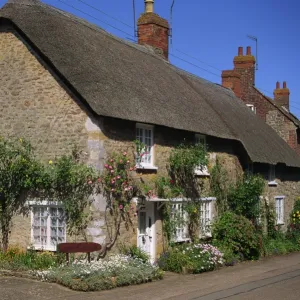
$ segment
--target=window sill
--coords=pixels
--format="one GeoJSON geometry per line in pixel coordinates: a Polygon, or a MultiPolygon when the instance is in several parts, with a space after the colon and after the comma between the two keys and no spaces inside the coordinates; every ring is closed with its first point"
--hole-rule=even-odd
{"type": "Polygon", "coordinates": [[[188,238],[184,238],[186,239],[176,239],[172,242],[177,243],[188,242],[192,239],[188,238]]]}
{"type": "Polygon", "coordinates": [[[207,166],[202,166],[204,167],[199,168],[201,167],[195,169],[194,174],[197,176],[210,176],[210,174],[208,170],[207,166]]]}
{"type": "Polygon", "coordinates": [[[144,165],[140,164],[142,165],[137,165],[135,166],[137,170],[158,170],[158,167],[151,165],[144,165]]]}
{"type": "Polygon", "coordinates": [[[36,246],[32,245],[34,246],[28,246],[27,248],[28,250],[41,251],[48,251],[55,252],[57,251],[57,247],[48,247],[36,246]]]}
{"type": "Polygon", "coordinates": [[[277,225],[284,225],[286,223],[282,222],[278,222],[278,223],[275,224],[277,225]]]}
{"type": "Polygon", "coordinates": [[[279,184],[275,181],[269,181],[268,184],[268,186],[276,186],[279,184]]]}

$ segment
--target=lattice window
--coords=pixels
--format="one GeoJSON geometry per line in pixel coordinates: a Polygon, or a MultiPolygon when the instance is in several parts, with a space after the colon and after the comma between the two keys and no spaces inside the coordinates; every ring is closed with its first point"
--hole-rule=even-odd
{"type": "Polygon", "coordinates": [[[138,124],[136,127],[136,139],[145,145],[145,147],[137,160],[137,163],[141,165],[142,167],[153,166],[153,127],[148,125],[138,124]]]}
{"type": "Polygon", "coordinates": [[[180,242],[189,240],[188,230],[187,225],[187,214],[182,206],[185,205],[181,202],[174,202],[173,204],[172,202],[172,207],[171,218],[175,224],[175,230],[173,238],[174,243],[175,242],[180,242]]]}
{"type": "Polygon", "coordinates": [[[211,230],[212,212],[212,200],[201,200],[200,209],[200,224],[201,230],[200,235],[203,236],[211,236],[211,230]]]}
{"type": "Polygon", "coordinates": [[[32,205],[31,215],[32,221],[32,243],[35,249],[41,249],[53,251],[56,251],[57,244],[62,243],[66,241],[66,231],[65,216],[63,208],[54,205],[40,204],[32,205]]]}
{"type": "Polygon", "coordinates": [[[284,224],[284,196],[279,196],[275,197],[275,201],[276,219],[276,223],[279,224],[284,224]]]}
{"type": "MultiPolygon", "coordinates": [[[[195,174],[199,176],[208,176],[210,175],[207,166],[200,166],[195,169],[195,174]]],[[[207,146],[206,141],[206,136],[204,135],[196,134],[195,136],[195,140],[196,144],[201,144],[202,146],[203,144],[205,151],[207,146]]]]}

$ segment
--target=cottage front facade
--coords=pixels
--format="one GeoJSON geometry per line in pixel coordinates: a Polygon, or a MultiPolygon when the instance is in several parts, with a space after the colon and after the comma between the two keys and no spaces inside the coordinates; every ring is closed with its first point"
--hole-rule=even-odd
{"type": "MultiPolygon", "coordinates": [[[[47,161],[70,152],[75,144],[85,153],[87,163],[102,171],[106,159],[112,152],[126,151],[133,156],[135,145],[133,141],[137,139],[146,144],[149,150],[143,159],[142,166],[136,174],[146,182],[167,174],[167,162],[171,149],[183,141],[200,142],[207,145],[210,155],[210,167],[218,159],[233,179],[246,170],[252,169],[266,178],[265,197],[276,204],[278,224],[287,226],[294,199],[300,194],[300,157],[263,121],[256,117],[230,90],[187,73],[170,64],[167,59],[168,49],[168,23],[154,13],[150,1],[146,1],[147,12],[139,19],[139,44],[130,43],[113,36],[103,30],[76,17],[35,0],[9,0],[0,13],[0,112],[1,118],[0,135],[25,137],[35,146],[37,153],[42,160],[47,161]]],[[[31,212],[28,216],[17,216],[14,220],[9,242],[25,248],[30,246],[51,251],[56,249],[56,244],[69,239],[65,232],[65,225],[61,217],[64,211],[55,203],[44,201],[40,203],[30,202],[31,212]]],[[[129,244],[136,244],[149,253],[153,259],[164,249],[161,212],[165,199],[154,199],[143,201],[136,199],[138,214],[131,230],[121,229],[120,241],[129,244]]],[[[106,200],[99,194],[90,209],[93,218],[86,232],[88,240],[102,244],[108,239],[107,226],[104,219],[106,200]]],[[[201,225],[208,228],[216,214],[214,204],[215,198],[208,189],[199,200],[202,204],[201,225]]],[[[208,184],[210,174],[208,169],[194,174],[208,184]]],[[[182,241],[188,238],[182,228],[177,228],[176,241],[182,241]]],[[[182,203],[180,199],[175,199],[174,209],[180,211],[182,203]]]]}

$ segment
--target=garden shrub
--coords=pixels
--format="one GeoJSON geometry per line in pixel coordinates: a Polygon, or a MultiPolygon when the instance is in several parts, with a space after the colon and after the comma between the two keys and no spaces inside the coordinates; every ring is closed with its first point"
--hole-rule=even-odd
{"type": "Polygon", "coordinates": [[[154,280],[162,279],[163,273],[158,267],[154,266],[147,262],[143,262],[139,259],[134,259],[131,257],[123,255],[115,255],[110,257],[89,263],[86,261],[75,261],[68,265],[63,264],[59,266],[50,268],[48,270],[40,271],[33,271],[32,274],[42,281],[55,282],[70,288],[70,289],[82,291],[97,291],[111,289],[118,286],[123,286],[148,282],[154,280]]]}
{"type": "Polygon", "coordinates": [[[250,260],[259,258],[259,241],[258,236],[255,231],[253,224],[246,218],[242,216],[235,214],[231,212],[226,212],[218,218],[213,225],[213,236],[214,244],[224,247],[228,249],[231,249],[234,255],[239,255],[243,259],[248,259],[250,260]]]}
{"type": "Polygon", "coordinates": [[[172,248],[168,251],[162,254],[159,259],[158,262],[159,267],[164,270],[179,273],[186,271],[192,273],[200,273],[213,270],[223,265],[223,254],[215,247],[209,244],[182,244],[184,245],[179,245],[172,248]]]}
{"type": "Polygon", "coordinates": [[[15,270],[15,271],[38,270],[43,270],[52,267],[56,266],[60,263],[62,259],[61,255],[50,252],[45,251],[39,252],[33,250],[29,250],[25,251],[17,247],[10,247],[6,253],[0,252],[0,269],[15,270]]]}
{"type": "Polygon", "coordinates": [[[136,246],[130,246],[122,245],[120,248],[122,254],[129,256],[135,259],[139,259],[143,262],[145,263],[149,262],[149,260],[150,258],[148,254],[140,248],[136,246]]]}

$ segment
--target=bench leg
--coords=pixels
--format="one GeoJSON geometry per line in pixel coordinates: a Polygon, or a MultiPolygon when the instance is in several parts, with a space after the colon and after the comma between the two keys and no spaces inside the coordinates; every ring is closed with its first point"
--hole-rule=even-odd
{"type": "Polygon", "coordinates": [[[91,261],[90,252],[88,252],[88,261],[90,264],[91,261]]]}
{"type": "Polygon", "coordinates": [[[69,265],[69,253],[66,253],[66,260],[69,265]]]}

